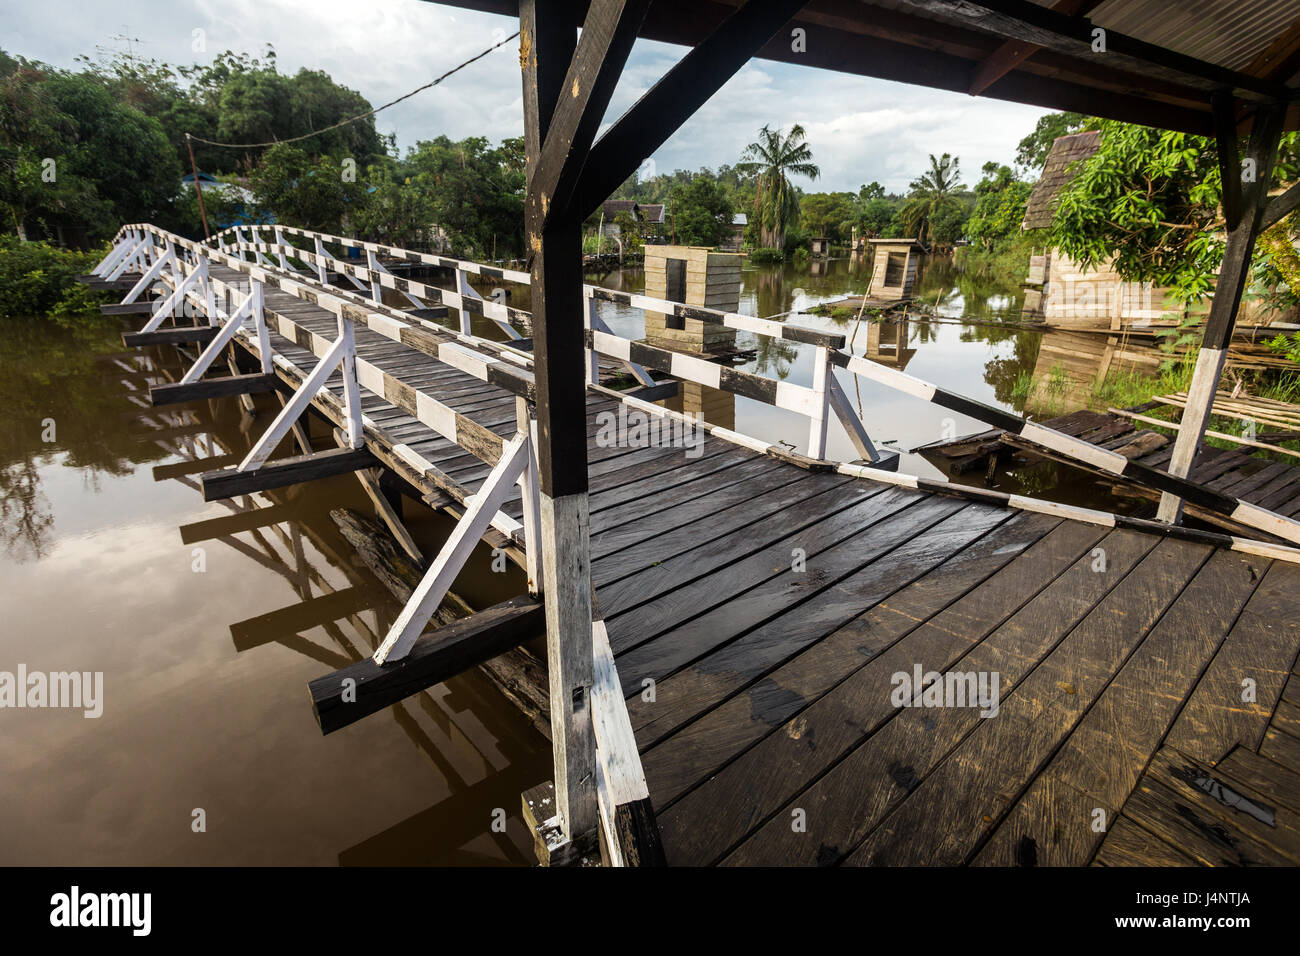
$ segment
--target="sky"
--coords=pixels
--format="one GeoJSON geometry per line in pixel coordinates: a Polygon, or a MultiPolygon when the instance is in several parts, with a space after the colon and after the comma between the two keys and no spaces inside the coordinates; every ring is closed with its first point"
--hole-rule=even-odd
{"type": "MultiPolygon", "coordinates": [[[[515,32],[518,21],[418,0],[312,0],[117,0],[107,3],[79,0],[0,0],[5,30],[0,49],[60,67],[75,67],[74,57],[125,51],[175,64],[206,62],[225,49],[257,55],[273,45],[281,73],[305,68],[324,71],[377,106],[406,93],[515,32]]],[[[985,161],[1011,164],[1018,143],[1046,110],[786,64],[752,60],[650,158],[649,174],[734,164],[762,126],[803,125],[822,176],[814,183],[795,179],[805,191],[856,190],[863,183],[878,181],[890,192],[902,192],[927,165],[929,153],[949,152],[960,158],[964,184],[973,186],[985,161]]],[[[380,133],[395,133],[401,150],[442,133],[454,139],[478,135],[494,140],[522,135],[521,86],[515,40],[440,84],[376,116],[380,133]]],[[[611,123],[685,53],[684,47],[638,40],[604,119],[611,123]]]]}

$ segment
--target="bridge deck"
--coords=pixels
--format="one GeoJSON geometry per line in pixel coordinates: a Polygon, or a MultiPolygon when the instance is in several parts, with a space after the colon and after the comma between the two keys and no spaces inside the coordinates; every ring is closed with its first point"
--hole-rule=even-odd
{"type": "MultiPolygon", "coordinates": [[[[1300,650],[1300,566],[1184,540],[1095,525],[810,470],[713,438],[696,457],[684,449],[597,446],[594,415],[617,404],[594,393],[588,401],[592,572],[670,863],[1088,863],[1107,834],[1093,827],[1119,818],[1153,756],[1167,746],[1209,765],[1235,748],[1258,750],[1300,650]],[[999,674],[1000,713],[985,720],[974,707],[895,707],[895,676],[915,669],[999,674]],[[1242,702],[1242,680],[1254,681],[1255,701],[1242,702]]],[[[513,396],[365,329],[357,329],[357,354],[506,436],[516,429],[513,396]]],[[[389,462],[396,442],[407,443],[446,477],[403,475],[440,505],[478,488],[489,468],[382,398],[362,389],[364,412],[378,427],[374,453],[389,462]]],[[[270,288],[265,309],[333,338],[335,316],[270,288]]],[[[302,379],[317,360],[311,353],[276,335],[273,349],[297,366],[286,377],[302,379]]],[[[1280,851],[1300,863],[1300,846],[1280,851]]],[[[503,509],[518,517],[517,499],[503,509]]]]}

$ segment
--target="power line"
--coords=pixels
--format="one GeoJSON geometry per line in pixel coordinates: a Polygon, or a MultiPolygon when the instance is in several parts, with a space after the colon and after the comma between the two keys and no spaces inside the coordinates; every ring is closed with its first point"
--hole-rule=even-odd
{"type": "Polygon", "coordinates": [[[320,135],[372,116],[423,91],[438,85],[444,80],[480,59],[519,36],[519,31],[515,33],[449,70],[432,81],[423,85],[400,97],[373,109],[341,121],[323,129],[286,139],[260,143],[225,143],[213,141],[186,132],[186,138],[212,146],[235,148],[259,148],[296,142],[320,135]]]}

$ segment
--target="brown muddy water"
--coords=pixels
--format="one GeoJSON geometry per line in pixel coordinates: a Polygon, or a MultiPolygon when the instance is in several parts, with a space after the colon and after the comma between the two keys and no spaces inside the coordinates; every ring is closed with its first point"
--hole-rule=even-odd
{"type": "MultiPolygon", "coordinates": [[[[399,609],[389,592],[353,561],[328,512],[338,507],[369,508],[357,482],[350,475],[233,501],[236,508],[277,508],[279,523],[184,544],[181,527],[235,514],[222,503],[203,503],[190,458],[246,451],[257,428],[244,432],[234,399],[158,410],[134,406],[163,368],[184,372],[174,349],[124,353],[117,324],[88,320],[69,330],[46,320],[0,322],[1,389],[7,411],[0,448],[0,670],[103,672],[102,717],[87,719],[79,709],[0,709],[0,865],[218,864],[527,864],[535,860],[519,814],[520,792],[550,776],[549,744],[476,671],[324,738],[309,707],[306,682],[370,651],[399,609]],[[336,591],[357,614],[319,624],[311,602],[336,591]],[[155,465],[189,473],[156,481],[155,465]],[[495,808],[505,810],[505,832],[493,832],[495,808]],[[194,832],[195,809],[204,810],[207,832],[194,832]],[[287,618],[255,620],[283,608],[287,618]]],[[[482,554],[456,588],[477,607],[519,592],[523,582],[491,573],[482,554]]],[[[407,499],[412,530],[426,552],[446,536],[450,523],[407,499]]]]}
{"type": "MultiPolygon", "coordinates": [[[[388,591],[360,565],[328,515],[341,506],[372,514],[356,480],[349,475],[223,503],[202,502],[195,458],[241,455],[274,412],[271,396],[259,397],[261,413],[250,427],[233,398],[154,410],[146,406],[149,383],[177,378],[185,366],[174,348],[124,352],[119,320],[34,320],[0,322],[0,395],[7,411],[0,439],[0,672],[103,672],[102,717],[66,709],[0,709],[0,864],[531,864],[531,842],[519,817],[520,792],[551,775],[549,745],[480,673],[469,673],[325,738],[309,706],[306,682],[370,652],[399,609],[388,591]],[[250,509],[276,509],[256,530],[236,530],[237,516],[250,509]],[[194,832],[197,810],[203,811],[207,831],[194,832]]],[[[979,316],[992,325],[884,324],[875,338],[859,327],[853,351],[901,347],[907,372],[1003,408],[1021,411],[1011,385],[1035,364],[1041,333],[996,326],[999,317],[1019,317],[1014,291],[969,279],[940,262],[922,276],[921,296],[938,300],[941,314],[979,316]]],[[[746,270],[740,311],[770,317],[860,291],[867,278],[860,264],[836,261],[746,270]]],[[[874,438],[903,449],[984,426],[892,390],[844,376],[841,381],[874,438]]],[[[702,403],[706,418],[766,439],[806,447],[803,419],[755,402],[715,394],[702,403]]],[[[1093,483],[1064,478],[1049,464],[1000,474],[998,487],[1113,508],[1093,483]]],[[[738,367],[808,385],[812,349],[740,334],[736,345],[756,352],[738,367]]],[[[518,571],[493,575],[482,552],[454,588],[478,608],[523,591],[518,571]]],[[[450,521],[407,499],[408,523],[426,553],[435,552],[450,530],[450,521]]],[[[643,315],[604,304],[605,319],[621,334],[643,335],[643,315]]],[[[599,277],[598,284],[639,291],[644,285],[638,270],[599,277]]],[[[851,323],[797,313],[790,321],[851,333],[851,323]]],[[[919,455],[904,454],[900,470],[925,476],[939,473],[919,455]]],[[[829,454],[853,459],[846,434],[834,424],[829,454]]],[[[527,309],[525,288],[511,302],[527,309]]]]}

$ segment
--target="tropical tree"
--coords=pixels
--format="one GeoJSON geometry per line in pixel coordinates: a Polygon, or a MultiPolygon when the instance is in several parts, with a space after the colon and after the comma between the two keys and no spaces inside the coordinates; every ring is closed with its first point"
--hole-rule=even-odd
{"type": "Polygon", "coordinates": [[[974,211],[966,225],[967,236],[986,250],[990,250],[1000,243],[1019,236],[1029,194],[1033,188],[1030,183],[1017,180],[1011,167],[988,161],[982,168],[983,177],[974,189],[976,200],[974,211]]]}
{"type": "Polygon", "coordinates": [[[754,207],[763,247],[783,249],[787,230],[798,223],[800,210],[798,192],[788,179],[788,175],[801,175],[815,180],[820,174],[820,169],[813,161],[803,127],[796,123],[786,135],[765,125],[760,131],[758,140],[747,147],[735,169],[743,175],[752,175],[757,177],[754,207]]]}
{"type": "MultiPolygon", "coordinates": [[[[1058,193],[1049,242],[1085,269],[1110,261],[1121,278],[1167,286],[1180,299],[1194,302],[1212,293],[1225,248],[1224,223],[1220,204],[1222,187],[1214,139],[1101,119],[1094,127],[1101,130],[1099,148],[1093,155],[1076,163],[1073,177],[1058,193]]],[[[1296,294],[1285,274],[1285,247],[1295,243],[1296,229],[1286,220],[1276,225],[1257,247],[1254,265],[1256,283],[1273,299],[1284,284],[1287,294],[1277,304],[1286,304],[1296,294]]],[[[1283,137],[1270,186],[1288,185],[1300,177],[1300,140],[1294,132],[1283,137]]]]}
{"type": "Polygon", "coordinates": [[[677,240],[685,244],[711,246],[717,246],[731,230],[732,204],[724,188],[710,176],[701,174],[687,184],[674,187],[671,196],[674,226],[677,240]]]}
{"type": "Polygon", "coordinates": [[[1042,169],[1056,139],[1062,136],[1081,131],[1085,126],[1086,117],[1082,114],[1070,112],[1050,113],[1039,118],[1033,131],[1022,139],[1018,145],[1016,160],[1016,165],[1026,173],[1042,169]]]}
{"type": "Polygon", "coordinates": [[[899,217],[907,231],[923,242],[930,236],[932,222],[951,216],[954,210],[962,205],[956,193],[961,189],[959,160],[945,152],[941,157],[929,156],[930,167],[919,177],[911,183],[909,195],[899,213],[899,217]]]}

